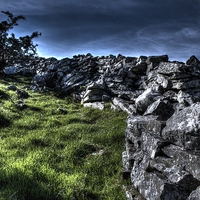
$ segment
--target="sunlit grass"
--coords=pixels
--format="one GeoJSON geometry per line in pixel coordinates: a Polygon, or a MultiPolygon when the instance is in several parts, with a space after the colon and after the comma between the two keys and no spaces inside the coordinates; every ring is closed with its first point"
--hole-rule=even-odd
{"type": "Polygon", "coordinates": [[[88,108],[84,108],[81,104],[73,102],[71,98],[67,97],[58,98],[53,92],[39,93],[33,93],[30,89],[26,91],[31,95],[25,102],[26,106],[22,109],[13,104],[17,101],[16,95],[14,91],[7,90],[8,85],[15,84],[18,88],[22,89],[28,82],[18,77],[17,83],[11,79],[7,80],[0,80],[0,90],[3,95],[0,99],[0,182],[0,200],[17,199],[24,200],[64,200],[83,199],[87,200],[102,199],[120,200],[125,199],[124,192],[122,186],[124,182],[121,175],[122,169],[121,153],[125,148],[124,135],[126,114],[122,112],[113,111],[108,108],[102,111],[88,108]],[[9,100],[12,96],[13,102],[9,100]]]}

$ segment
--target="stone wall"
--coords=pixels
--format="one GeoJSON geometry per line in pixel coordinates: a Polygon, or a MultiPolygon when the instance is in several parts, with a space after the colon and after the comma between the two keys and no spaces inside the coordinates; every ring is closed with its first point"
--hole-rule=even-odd
{"type": "Polygon", "coordinates": [[[126,57],[121,55],[115,56],[111,55],[107,56],[94,57],[90,54],[86,54],[60,60],[52,59],[39,59],[25,66],[19,65],[5,69],[5,73],[9,73],[9,70],[25,75],[34,75],[32,82],[32,87],[34,91],[43,91],[47,89],[53,89],[68,94],[72,94],[75,99],[81,101],[83,105],[96,108],[103,109],[106,102],[111,102],[111,109],[120,109],[128,113],[127,124],[125,135],[126,150],[122,153],[123,167],[123,173],[127,175],[131,178],[132,186],[126,188],[127,199],[136,199],[132,191],[136,189],[140,192],[144,199],[153,200],[200,200],[200,194],[200,105],[200,62],[195,56],[191,56],[186,63],[169,60],[167,55],[159,56],[154,56],[126,57]]]}

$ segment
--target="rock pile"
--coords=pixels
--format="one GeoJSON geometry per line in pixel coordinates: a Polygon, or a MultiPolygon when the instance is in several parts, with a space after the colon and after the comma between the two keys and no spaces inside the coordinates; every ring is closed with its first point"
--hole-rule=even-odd
{"type": "Polygon", "coordinates": [[[34,74],[32,82],[32,87],[35,91],[47,89],[52,89],[61,91],[67,94],[73,94],[74,98],[80,100],[84,106],[94,107],[100,109],[104,109],[104,103],[111,101],[111,107],[114,109],[120,109],[128,113],[127,126],[125,133],[126,150],[122,154],[124,173],[129,175],[133,185],[126,192],[127,198],[134,199],[133,188],[137,189],[145,199],[152,200],[196,200],[200,199],[200,105],[200,62],[195,56],[191,56],[189,60],[185,63],[176,61],[170,62],[167,55],[159,56],[153,56],[127,57],[120,55],[116,56],[110,55],[108,56],[94,57],[90,54],[86,54],[60,60],[53,59],[39,60],[30,66],[34,74]]]}

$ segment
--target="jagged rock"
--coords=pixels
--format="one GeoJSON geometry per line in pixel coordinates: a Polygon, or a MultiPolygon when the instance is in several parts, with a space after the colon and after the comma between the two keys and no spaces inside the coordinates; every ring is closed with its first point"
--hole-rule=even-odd
{"type": "Polygon", "coordinates": [[[33,68],[29,66],[21,68],[20,68],[18,72],[19,75],[26,76],[34,76],[36,74],[36,70],[33,66],[33,68]]]}
{"type": "Polygon", "coordinates": [[[161,62],[159,65],[157,72],[160,74],[166,75],[168,76],[172,76],[174,75],[173,79],[174,78],[175,78],[176,73],[177,74],[181,77],[178,78],[184,78],[186,75],[184,73],[187,67],[185,64],[181,63],[165,62],[161,62]],[[181,75],[183,76],[180,76],[181,75]]]}
{"type": "Polygon", "coordinates": [[[130,68],[132,69],[130,69],[133,73],[140,74],[145,74],[146,72],[147,66],[147,62],[146,64],[147,57],[145,56],[140,56],[137,60],[135,65],[130,68]]]}
{"type": "Polygon", "coordinates": [[[158,199],[163,200],[182,200],[187,198],[191,191],[190,191],[183,187],[181,187],[178,185],[172,183],[168,183],[168,181],[160,174],[153,173],[149,173],[144,175],[144,179],[139,190],[142,195],[148,200],[158,199]]]}
{"type": "Polygon", "coordinates": [[[200,128],[200,103],[196,103],[191,106],[186,108],[179,112],[174,114],[166,123],[166,127],[163,129],[162,134],[162,138],[170,142],[186,149],[200,149],[200,134],[199,136],[200,128]]]}
{"type": "Polygon", "coordinates": [[[196,151],[192,150],[189,151],[182,148],[178,146],[172,144],[168,144],[168,145],[163,147],[162,150],[162,151],[167,157],[172,158],[174,164],[179,166],[181,167],[191,174],[194,178],[199,180],[200,182],[200,171],[199,167],[200,163],[200,152],[195,150],[196,151]]]}
{"type": "Polygon", "coordinates": [[[146,74],[148,75],[150,71],[153,71],[158,66],[160,62],[168,62],[168,55],[165,55],[161,56],[150,56],[148,57],[146,63],[147,61],[147,67],[146,74]]]}
{"type": "MultiPolygon", "coordinates": [[[[123,168],[123,174],[125,177],[125,174],[128,174],[128,179],[130,176],[130,172],[131,174],[132,167],[134,160],[132,156],[133,155],[135,150],[133,146],[133,145],[128,142],[126,142],[126,151],[122,152],[122,156],[123,168]]],[[[125,178],[127,178],[126,176],[125,178]]]]}
{"type": "Polygon", "coordinates": [[[199,89],[196,89],[192,90],[180,90],[177,95],[177,100],[179,104],[184,104],[185,106],[186,107],[192,105],[194,103],[199,102],[200,98],[200,91],[199,89]]]}
{"type": "Polygon", "coordinates": [[[33,79],[32,80],[32,86],[35,86],[39,88],[49,87],[50,88],[54,87],[55,84],[54,84],[56,80],[55,73],[51,72],[51,73],[46,72],[42,74],[39,74],[35,75],[33,79]]]}
{"type": "Polygon", "coordinates": [[[187,199],[188,200],[199,200],[200,198],[200,188],[199,186],[196,190],[192,191],[190,195],[187,199]]]}
{"type": "MultiPolygon", "coordinates": [[[[181,147],[173,146],[175,149],[171,148],[171,143],[182,140],[175,127],[177,138],[171,139],[163,137],[163,134],[168,127],[171,127],[172,131],[174,126],[182,119],[183,123],[187,128],[187,123],[181,117],[177,117],[178,113],[182,117],[181,113],[185,113],[189,119],[196,118],[193,122],[193,128],[198,127],[199,122],[198,119],[198,103],[190,107],[190,109],[181,111],[171,117],[167,122],[166,128],[164,122],[157,120],[157,116],[132,116],[127,119],[126,142],[127,151],[123,153],[123,162],[125,167],[124,171],[129,173],[132,165],[131,178],[133,184],[145,198],[150,200],[155,199],[168,199],[172,200],[181,199],[187,199],[191,192],[197,188],[200,184],[199,178],[200,174],[197,166],[199,166],[200,158],[196,153],[194,155],[182,150],[181,147]],[[132,150],[135,149],[135,152],[132,150]]],[[[188,138],[184,138],[186,143],[188,138]]],[[[184,131],[184,128],[179,131],[184,131]]]]}
{"type": "Polygon", "coordinates": [[[190,57],[186,62],[187,65],[196,65],[200,64],[200,62],[194,55],[190,57]]]}
{"type": "Polygon", "coordinates": [[[160,85],[165,89],[171,89],[172,87],[172,83],[167,77],[163,75],[157,74],[157,77],[156,82],[160,85]]]}
{"type": "Polygon", "coordinates": [[[164,125],[163,122],[157,120],[157,116],[136,116],[132,115],[127,118],[127,128],[125,134],[126,138],[131,141],[134,146],[135,149],[139,149],[143,148],[146,152],[151,152],[150,155],[151,153],[150,157],[156,156],[155,155],[157,151],[157,148],[159,148],[159,144],[153,143],[151,143],[146,146],[146,142],[151,140],[154,140],[154,138],[152,138],[152,134],[154,137],[154,134],[157,138],[160,137],[160,133],[164,125]],[[145,135],[148,129],[148,135],[145,135]],[[147,141],[146,141],[146,137],[148,137],[147,141]]]}
{"type": "Polygon", "coordinates": [[[63,79],[61,83],[62,86],[63,84],[63,88],[65,88],[75,84],[87,78],[82,74],[78,73],[70,73],[72,74],[67,74],[63,79]]]}
{"type": "Polygon", "coordinates": [[[15,66],[8,66],[10,67],[6,67],[3,71],[5,74],[10,75],[17,75],[19,71],[19,67],[15,66]]]}
{"type": "MultiPolygon", "coordinates": [[[[200,113],[200,62],[195,56],[191,56],[185,63],[176,61],[170,62],[167,55],[155,56],[126,57],[121,55],[115,56],[114,55],[93,57],[90,53],[86,55],[76,55],[72,58],[65,58],[59,61],[54,58],[45,59],[43,58],[38,58],[24,65],[20,64],[14,65],[14,74],[27,75],[34,75],[32,82],[32,88],[36,91],[44,91],[47,89],[62,91],[65,95],[72,94],[74,99],[82,102],[83,106],[87,106],[92,108],[103,109],[105,102],[111,101],[111,108],[118,109],[128,112],[127,127],[125,131],[125,138],[126,150],[122,153],[123,169],[123,176],[131,178],[132,185],[128,187],[124,187],[128,198],[135,200],[134,187],[142,194],[145,199],[152,200],[188,200],[199,199],[200,177],[200,113]]],[[[4,69],[4,73],[9,73],[9,69],[13,74],[13,67],[4,69]]],[[[20,101],[23,108],[23,97],[20,101]]]]}
{"type": "Polygon", "coordinates": [[[53,65],[48,66],[47,70],[51,72],[56,72],[58,69],[59,65],[55,64],[53,65]]]}
{"type": "Polygon", "coordinates": [[[98,89],[94,89],[92,90],[87,90],[85,94],[84,95],[83,100],[82,98],[82,103],[95,102],[100,102],[98,101],[102,102],[103,100],[103,96],[107,94],[102,90],[98,89]]]}
{"type": "Polygon", "coordinates": [[[200,80],[188,80],[188,79],[185,81],[176,81],[172,82],[172,89],[176,89],[180,90],[184,89],[184,90],[188,89],[199,88],[200,86],[200,80]]]}
{"type": "Polygon", "coordinates": [[[194,190],[200,185],[200,181],[194,177],[182,167],[173,163],[173,161],[171,158],[167,158],[162,156],[158,156],[160,157],[157,157],[153,160],[150,161],[150,166],[148,170],[152,172],[154,171],[158,173],[160,173],[165,177],[167,178],[168,183],[170,183],[178,185],[186,190],[189,190],[190,192],[194,190]]]}
{"type": "Polygon", "coordinates": [[[148,57],[146,63],[147,61],[147,64],[153,63],[157,65],[158,64],[161,62],[168,62],[168,58],[169,60],[168,55],[163,55],[161,56],[150,56],[148,57]]]}
{"type": "Polygon", "coordinates": [[[150,105],[148,107],[144,114],[144,116],[147,115],[154,115],[159,116],[159,119],[162,120],[166,120],[171,117],[171,116],[174,112],[172,105],[169,102],[163,101],[160,99],[158,99],[158,100],[154,102],[150,105]]]}
{"type": "Polygon", "coordinates": [[[145,200],[141,195],[136,192],[134,187],[132,186],[123,186],[123,188],[125,191],[126,196],[127,200],[145,200]]]}
{"type": "Polygon", "coordinates": [[[153,88],[149,88],[144,91],[135,101],[136,106],[137,110],[142,111],[140,112],[145,112],[149,105],[153,103],[154,101],[158,100],[162,96],[160,92],[159,93],[159,88],[157,87],[153,88]]]}
{"type": "Polygon", "coordinates": [[[114,109],[115,109],[119,108],[124,111],[127,112],[127,113],[133,115],[131,114],[135,114],[137,113],[135,108],[133,104],[130,103],[132,102],[124,100],[120,98],[119,98],[116,97],[112,99],[112,104],[114,104],[110,107],[114,109]]]}
{"type": "Polygon", "coordinates": [[[89,85],[88,86],[82,100],[82,103],[97,102],[103,102],[101,101],[107,102],[110,97],[110,96],[106,90],[106,87],[103,81],[98,81],[100,82],[95,82],[89,85]]]}

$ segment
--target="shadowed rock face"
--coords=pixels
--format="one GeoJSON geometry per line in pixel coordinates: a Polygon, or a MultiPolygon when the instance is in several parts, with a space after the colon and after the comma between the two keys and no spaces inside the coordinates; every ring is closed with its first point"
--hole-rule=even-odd
{"type": "Polygon", "coordinates": [[[129,116],[127,123],[126,136],[127,140],[126,144],[127,148],[124,160],[125,171],[129,170],[131,175],[131,179],[134,185],[146,199],[187,199],[191,192],[197,188],[200,184],[200,173],[199,166],[200,162],[199,151],[199,135],[200,131],[199,126],[199,116],[200,104],[196,103],[176,113],[165,122],[159,120],[154,116],[129,116]],[[134,163],[131,166],[126,163],[128,162],[134,163]],[[130,155],[129,151],[135,152],[130,155]]]}
{"type": "Polygon", "coordinates": [[[85,55],[80,55],[60,60],[39,58],[26,66],[17,65],[4,70],[5,73],[29,75],[34,75],[32,82],[32,87],[34,91],[41,91],[49,88],[60,91],[67,94],[72,94],[75,99],[81,101],[83,105],[95,108],[103,109],[105,102],[111,101],[111,108],[116,109],[120,109],[128,113],[127,126],[125,133],[126,150],[122,153],[123,167],[124,174],[129,174],[133,185],[126,188],[127,199],[136,199],[133,192],[135,187],[140,192],[144,199],[153,200],[200,200],[200,108],[200,62],[195,56],[191,56],[186,63],[178,62],[170,62],[167,55],[159,56],[155,56],[125,57],[121,55],[115,56],[112,55],[108,56],[94,57],[90,54],[85,55]]]}

